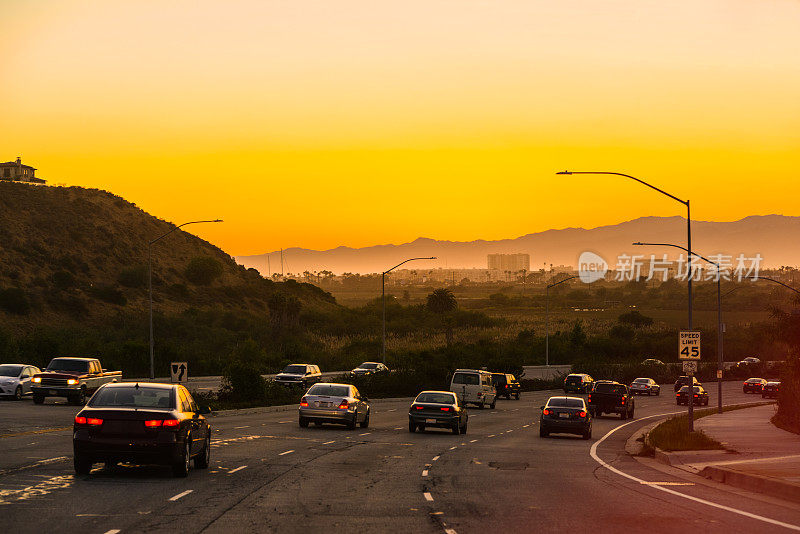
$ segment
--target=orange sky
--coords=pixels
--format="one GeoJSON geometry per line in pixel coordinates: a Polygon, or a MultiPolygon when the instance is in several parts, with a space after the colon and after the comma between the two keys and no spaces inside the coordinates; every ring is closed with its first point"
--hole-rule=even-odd
{"type": "Polygon", "coordinates": [[[734,220],[750,214],[800,214],[800,2],[793,0],[595,1],[449,1],[299,0],[36,2],[6,0],[1,4],[0,63],[2,67],[0,161],[20,156],[51,183],[99,187],[121,195],[155,215],[175,222],[220,217],[225,224],[193,227],[193,231],[237,256],[290,247],[325,248],[406,242],[420,236],[454,240],[499,239],[552,228],[609,224],[641,216],[682,214],[681,206],[632,182],[614,178],[554,176],[556,170],[613,170],[638,176],[693,202],[693,216],[705,220],[734,220]]]}

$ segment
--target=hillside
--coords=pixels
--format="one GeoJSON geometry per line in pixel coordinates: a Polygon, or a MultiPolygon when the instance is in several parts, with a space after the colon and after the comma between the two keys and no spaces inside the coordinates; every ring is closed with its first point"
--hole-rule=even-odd
{"type": "MultiPolygon", "coordinates": [[[[677,217],[644,217],[618,224],[588,229],[580,228],[554,229],[510,239],[492,241],[480,240],[465,242],[445,241],[423,238],[399,245],[379,245],[361,248],[340,247],[323,251],[295,248],[284,249],[283,254],[288,270],[295,273],[326,270],[339,274],[346,272],[370,273],[379,272],[408,257],[438,257],[436,261],[421,261],[414,264],[416,269],[447,268],[486,268],[486,255],[493,253],[529,253],[531,270],[538,270],[547,265],[576,265],[578,256],[586,250],[600,254],[613,266],[619,254],[663,254],[666,250],[637,248],[630,245],[634,241],[669,242],[684,245],[686,238],[685,218],[677,217]]],[[[760,253],[763,259],[762,267],[774,267],[800,265],[800,249],[793,245],[800,230],[800,217],[776,215],[746,217],[737,221],[726,222],[692,221],[694,250],[706,256],[717,254],[753,256],[760,253]]],[[[268,257],[274,271],[280,267],[280,251],[266,254],[236,257],[243,265],[265,271],[268,257]]]]}
{"type": "MultiPolygon", "coordinates": [[[[175,228],[173,224],[156,218],[123,199],[105,191],[75,187],[40,187],[0,181],[0,321],[13,329],[39,325],[99,324],[121,311],[140,317],[147,309],[147,242],[175,228]]],[[[153,246],[153,270],[154,300],[158,313],[176,313],[191,308],[217,308],[267,314],[269,297],[277,292],[297,297],[305,309],[322,309],[334,306],[329,295],[311,285],[274,283],[239,265],[219,248],[182,230],[177,231],[153,246]],[[194,259],[194,269],[187,272],[194,259]]]]}

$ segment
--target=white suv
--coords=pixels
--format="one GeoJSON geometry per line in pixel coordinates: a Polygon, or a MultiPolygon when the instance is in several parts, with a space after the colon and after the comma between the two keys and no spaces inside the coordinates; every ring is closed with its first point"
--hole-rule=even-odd
{"type": "Polygon", "coordinates": [[[321,371],[317,365],[307,364],[290,364],[280,373],[275,378],[275,382],[287,386],[300,386],[305,388],[321,380],[321,371]]]}
{"type": "Polygon", "coordinates": [[[496,390],[493,384],[491,373],[487,371],[466,369],[456,369],[451,380],[450,391],[457,394],[463,405],[472,404],[476,405],[482,409],[487,405],[494,410],[496,403],[496,390]]]}

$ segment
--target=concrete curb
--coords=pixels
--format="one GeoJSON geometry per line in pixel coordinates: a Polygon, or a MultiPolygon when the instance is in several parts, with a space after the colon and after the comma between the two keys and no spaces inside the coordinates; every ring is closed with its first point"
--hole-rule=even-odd
{"type": "Polygon", "coordinates": [[[640,455],[645,445],[651,446],[647,439],[650,431],[668,418],[664,418],[643,427],[636,432],[626,441],[625,450],[627,454],[635,456],[640,455]]]}
{"type": "Polygon", "coordinates": [[[705,478],[730,485],[738,488],[768,495],[782,499],[800,503],[800,485],[770,478],[759,475],[743,473],[728,468],[716,466],[706,466],[699,474],[705,478]]]}

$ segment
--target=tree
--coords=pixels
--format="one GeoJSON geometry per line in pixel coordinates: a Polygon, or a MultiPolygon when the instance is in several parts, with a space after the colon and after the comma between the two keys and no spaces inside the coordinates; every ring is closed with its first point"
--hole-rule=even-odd
{"type": "Polygon", "coordinates": [[[445,288],[441,288],[433,291],[427,298],[426,306],[428,310],[434,313],[440,314],[446,330],[446,337],[447,345],[450,346],[453,340],[453,323],[452,312],[456,310],[457,306],[457,302],[455,297],[451,290],[445,288]]]}
{"type": "Polygon", "coordinates": [[[200,256],[192,259],[186,268],[184,274],[188,281],[196,285],[210,285],[223,274],[223,269],[222,264],[214,258],[207,256],[200,256]]]}
{"type": "Polygon", "coordinates": [[[639,312],[635,310],[630,312],[622,314],[618,316],[618,322],[632,326],[637,328],[645,326],[649,326],[653,324],[653,318],[643,315],[639,312]]]}

